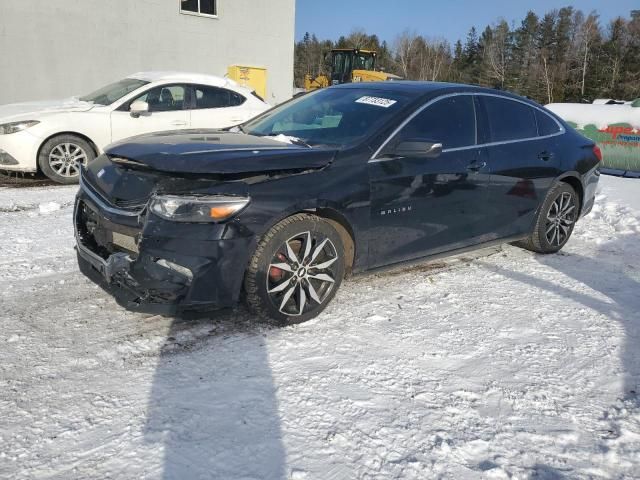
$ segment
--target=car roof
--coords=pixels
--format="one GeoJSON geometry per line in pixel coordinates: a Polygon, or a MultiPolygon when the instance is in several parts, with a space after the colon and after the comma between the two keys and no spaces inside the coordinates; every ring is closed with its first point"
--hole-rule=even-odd
{"type": "Polygon", "coordinates": [[[367,82],[359,82],[342,84],[330,88],[365,88],[374,90],[405,93],[416,98],[430,94],[452,92],[463,92],[484,93],[508,97],[526,101],[534,104],[536,103],[524,97],[502,90],[495,89],[466,84],[442,82],[420,81],[401,80],[399,81],[367,82]]]}
{"type": "Polygon", "coordinates": [[[238,87],[239,85],[234,81],[228,78],[206,74],[174,71],[149,71],[145,72],[138,72],[130,75],[127,77],[150,82],[181,82],[196,83],[220,87],[238,87]]]}

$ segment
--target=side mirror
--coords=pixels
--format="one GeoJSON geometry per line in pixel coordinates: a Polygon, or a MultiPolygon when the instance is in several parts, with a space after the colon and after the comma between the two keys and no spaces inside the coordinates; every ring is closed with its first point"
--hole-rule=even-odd
{"type": "Polygon", "coordinates": [[[408,139],[400,142],[390,153],[396,156],[404,157],[423,158],[436,158],[440,156],[444,146],[440,143],[436,143],[431,141],[416,139],[408,139]]]}
{"type": "Polygon", "coordinates": [[[141,115],[149,112],[149,106],[147,102],[141,101],[134,101],[130,106],[130,113],[132,117],[137,118],[141,115]]]}

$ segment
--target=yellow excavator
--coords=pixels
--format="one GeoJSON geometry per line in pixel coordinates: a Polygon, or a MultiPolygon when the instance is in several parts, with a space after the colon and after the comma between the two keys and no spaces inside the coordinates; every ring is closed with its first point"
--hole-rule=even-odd
{"type": "Polygon", "coordinates": [[[369,50],[355,49],[333,49],[331,52],[331,72],[330,76],[324,75],[319,75],[315,78],[310,75],[305,75],[305,90],[310,91],[344,83],[359,82],[367,82],[397,80],[403,79],[401,77],[381,71],[375,71],[377,52],[369,50]]]}

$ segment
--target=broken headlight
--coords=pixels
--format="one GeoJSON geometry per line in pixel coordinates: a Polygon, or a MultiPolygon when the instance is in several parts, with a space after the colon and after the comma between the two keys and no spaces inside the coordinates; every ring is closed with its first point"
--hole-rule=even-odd
{"type": "Polygon", "coordinates": [[[150,206],[150,210],[155,214],[165,219],[180,222],[202,223],[217,222],[226,220],[236,215],[247,206],[250,200],[246,197],[228,196],[223,195],[201,196],[159,195],[152,198],[150,206]]]}

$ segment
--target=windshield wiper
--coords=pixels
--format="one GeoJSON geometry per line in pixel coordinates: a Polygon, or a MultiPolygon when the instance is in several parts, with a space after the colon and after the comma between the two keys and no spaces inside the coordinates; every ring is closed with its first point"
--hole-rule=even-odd
{"type": "Polygon", "coordinates": [[[291,139],[291,142],[294,144],[307,147],[308,148],[312,148],[312,146],[308,143],[298,138],[294,138],[296,139],[291,139]]]}
{"type": "Polygon", "coordinates": [[[247,132],[242,125],[234,125],[234,126],[223,128],[220,130],[225,131],[232,133],[236,133],[240,132],[246,134],[247,134],[247,132]]]}

